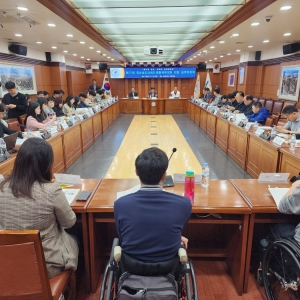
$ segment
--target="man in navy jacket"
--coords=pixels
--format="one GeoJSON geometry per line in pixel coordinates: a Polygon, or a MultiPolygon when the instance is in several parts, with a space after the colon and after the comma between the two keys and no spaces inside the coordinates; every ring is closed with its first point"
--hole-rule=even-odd
{"type": "Polygon", "coordinates": [[[271,112],[264,107],[263,108],[261,102],[254,102],[252,106],[252,108],[253,114],[247,116],[249,121],[252,122],[257,122],[263,125],[265,124],[266,120],[270,114],[270,113],[271,112]]]}
{"type": "Polygon", "coordinates": [[[187,248],[187,239],[182,236],[182,232],[190,217],[192,208],[190,200],[178,195],[164,191],[162,187],[162,183],[166,177],[166,171],[168,167],[168,158],[165,152],[155,147],[144,150],[135,160],[136,173],[140,180],[141,184],[141,188],[135,193],[124,196],[118,199],[114,205],[114,213],[116,225],[123,252],[131,256],[140,261],[153,263],[166,261],[174,258],[182,244],[187,248]]]}

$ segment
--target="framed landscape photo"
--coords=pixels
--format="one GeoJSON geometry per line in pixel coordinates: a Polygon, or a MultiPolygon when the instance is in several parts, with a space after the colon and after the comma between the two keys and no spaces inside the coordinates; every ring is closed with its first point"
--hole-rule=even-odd
{"type": "Polygon", "coordinates": [[[294,101],[298,101],[299,93],[300,68],[300,65],[296,65],[292,66],[283,66],[281,72],[280,85],[279,87],[278,98],[288,100],[294,101]]]}
{"type": "Polygon", "coordinates": [[[6,81],[11,81],[15,82],[16,86],[18,92],[25,94],[36,94],[37,92],[35,74],[34,67],[32,66],[19,65],[7,64],[0,63],[0,79],[1,83],[0,92],[0,97],[3,97],[7,92],[5,85],[6,81]]]}
{"type": "Polygon", "coordinates": [[[228,76],[228,86],[233,87],[235,86],[235,73],[229,73],[228,76]]]}
{"type": "Polygon", "coordinates": [[[244,84],[245,70],[245,68],[244,67],[240,67],[239,70],[239,84],[244,84]]]}

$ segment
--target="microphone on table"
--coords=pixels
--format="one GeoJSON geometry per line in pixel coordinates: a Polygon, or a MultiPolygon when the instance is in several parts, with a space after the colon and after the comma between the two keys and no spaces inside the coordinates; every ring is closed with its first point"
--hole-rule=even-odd
{"type": "MultiPolygon", "coordinates": [[[[162,185],[164,187],[170,187],[174,186],[174,182],[172,177],[171,175],[167,175],[165,180],[162,185]]],[[[170,160],[175,152],[177,151],[177,148],[173,148],[172,151],[172,153],[169,158],[168,162],[170,162],[170,160]]]]}

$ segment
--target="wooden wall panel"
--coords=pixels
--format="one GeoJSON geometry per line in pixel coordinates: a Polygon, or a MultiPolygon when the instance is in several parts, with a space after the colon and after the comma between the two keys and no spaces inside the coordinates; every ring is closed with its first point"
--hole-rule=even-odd
{"type": "Polygon", "coordinates": [[[279,64],[275,65],[264,66],[264,74],[261,89],[261,95],[266,98],[278,99],[277,95],[277,91],[279,88],[280,75],[281,71],[281,67],[279,64]]]}

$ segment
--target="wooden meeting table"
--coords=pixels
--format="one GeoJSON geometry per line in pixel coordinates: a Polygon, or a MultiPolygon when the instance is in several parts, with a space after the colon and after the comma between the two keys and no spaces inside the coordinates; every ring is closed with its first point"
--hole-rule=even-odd
{"type": "MultiPolygon", "coordinates": [[[[197,184],[195,187],[195,203],[192,209],[192,213],[190,221],[184,231],[183,235],[189,239],[189,244],[188,255],[191,257],[205,257],[225,259],[237,291],[241,295],[243,291],[244,280],[245,262],[249,219],[251,211],[247,204],[239,194],[229,180],[211,180],[208,188],[206,189],[197,184]],[[219,218],[209,214],[220,214],[219,218]]],[[[139,183],[139,179],[103,179],[87,208],[88,215],[90,244],[91,276],[92,292],[96,291],[101,272],[108,259],[111,249],[113,238],[117,236],[114,221],[113,206],[118,192],[131,188],[139,183]]],[[[181,195],[183,194],[183,183],[176,183],[174,187],[165,188],[165,191],[181,195]]]]}
{"type": "Polygon", "coordinates": [[[299,216],[281,214],[278,209],[274,200],[268,189],[269,185],[272,187],[277,187],[286,188],[291,186],[291,183],[281,184],[275,184],[259,183],[257,179],[232,179],[230,180],[240,194],[248,204],[251,210],[251,213],[249,225],[248,241],[246,257],[244,288],[244,292],[247,293],[252,247],[254,235],[259,240],[262,238],[266,238],[269,233],[269,227],[266,227],[266,224],[289,223],[299,223],[299,216]]]}

